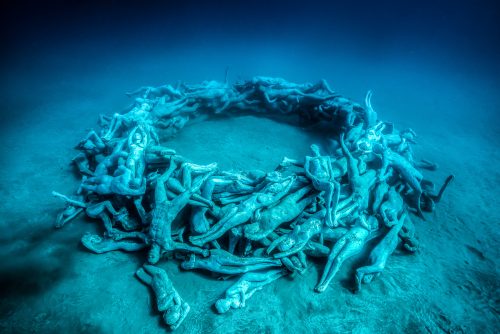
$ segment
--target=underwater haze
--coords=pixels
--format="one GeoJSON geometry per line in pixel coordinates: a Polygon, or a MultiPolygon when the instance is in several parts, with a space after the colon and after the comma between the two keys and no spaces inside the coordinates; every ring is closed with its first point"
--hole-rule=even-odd
{"type": "MultiPolygon", "coordinates": [[[[1,3],[1,98],[0,241],[0,332],[7,333],[158,333],[168,331],[156,309],[154,294],[133,275],[147,259],[147,251],[92,254],[79,241],[86,232],[104,233],[100,223],[81,215],[59,230],[53,224],[64,203],[50,193],[74,194],[81,180],[70,160],[77,154],[75,146],[92,129],[98,129],[99,114],[123,113],[132,101],[124,94],[140,87],[182,83],[194,84],[209,80],[233,83],[258,76],[281,77],[296,83],[327,81],[333,90],[363,105],[368,90],[373,90],[372,104],[380,119],[417,132],[415,156],[438,163],[439,169],[424,176],[439,186],[450,173],[455,177],[432,213],[426,213],[426,221],[413,217],[421,248],[410,256],[399,249],[388,259],[384,272],[358,293],[353,293],[353,271],[366,257],[365,253],[348,260],[322,295],[313,291],[322,272],[322,259],[311,261],[306,272],[272,282],[247,301],[246,307],[218,315],[213,304],[235,280],[219,280],[205,272],[183,271],[175,259],[159,263],[192,309],[176,333],[500,333],[500,150],[500,6],[494,1],[162,1],[18,1],[1,3]]],[[[324,143],[323,132],[268,118],[249,116],[220,117],[187,124],[175,137],[161,143],[198,164],[217,162],[222,170],[273,170],[285,156],[297,159],[310,154],[311,143],[324,143]]]]}

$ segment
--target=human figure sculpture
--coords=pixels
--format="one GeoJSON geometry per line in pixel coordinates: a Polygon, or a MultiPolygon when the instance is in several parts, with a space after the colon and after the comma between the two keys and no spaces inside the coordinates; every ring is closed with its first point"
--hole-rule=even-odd
{"type": "Polygon", "coordinates": [[[416,202],[415,207],[419,216],[424,219],[424,217],[420,207],[420,201],[422,190],[420,182],[422,181],[423,177],[421,173],[406,159],[402,156],[394,152],[389,148],[385,148],[381,145],[376,145],[377,149],[382,155],[382,160],[383,164],[379,172],[379,180],[383,180],[387,178],[386,173],[388,167],[392,167],[401,177],[403,181],[409,185],[413,189],[415,193],[416,202]]]}
{"type": "Polygon", "coordinates": [[[403,199],[400,194],[400,192],[396,190],[396,187],[392,186],[387,193],[387,199],[381,204],[380,209],[380,214],[384,223],[387,227],[391,227],[393,225],[398,223],[398,219],[400,215],[404,208],[404,203],[403,199]]]}
{"type": "Polygon", "coordinates": [[[141,250],[146,247],[146,244],[140,240],[124,239],[115,240],[115,239],[109,237],[101,236],[94,234],[87,233],[80,239],[85,248],[97,254],[107,253],[108,252],[120,250],[120,251],[133,252],[141,250]]]}
{"type": "Polygon", "coordinates": [[[91,130],[83,140],[81,140],[77,146],[77,148],[87,153],[88,154],[93,156],[101,153],[105,151],[107,147],[106,143],[102,140],[100,136],[93,130],[91,130]]]}
{"type": "Polygon", "coordinates": [[[125,166],[121,165],[116,170],[113,176],[107,175],[95,176],[82,179],[81,188],[87,191],[94,192],[100,195],[111,195],[134,196],[140,196],[144,194],[146,189],[146,183],[144,177],[139,188],[133,187],[133,172],[125,166]]]}
{"type": "Polygon", "coordinates": [[[361,288],[361,284],[371,282],[373,278],[379,275],[384,269],[388,258],[395,250],[399,242],[399,237],[398,235],[403,225],[403,223],[406,218],[407,212],[404,212],[398,222],[390,227],[390,229],[378,244],[374,248],[370,253],[368,265],[356,269],[356,285],[358,292],[361,288]]]}
{"type": "Polygon", "coordinates": [[[149,263],[154,264],[159,261],[162,251],[168,251],[181,250],[206,255],[206,251],[186,244],[173,241],[171,235],[171,224],[180,212],[188,203],[193,194],[199,190],[202,185],[211,174],[209,173],[202,177],[197,178],[192,185],[186,184],[186,190],[171,200],[168,199],[165,183],[172,174],[176,168],[176,164],[172,161],[167,171],[161,176],[157,178],[154,197],[154,208],[152,214],[152,219],[149,232],[151,243],[151,248],[149,252],[148,259],[149,263]]]}
{"type": "Polygon", "coordinates": [[[221,249],[212,249],[209,256],[204,258],[200,258],[193,254],[190,255],[188,260],[181,263],[181,267],[186,270],[202,269],[217,273],[232,275],[278,267],[282,266],[281,260],[265,257],[239,257],[221,249]]]}
{"type": "Polygon", "coordinates": [[[363,227],[359,226],[354,226],[343,236],[335,243],[328,257],[327,262],[320,280],[318,284],[315,288],[315,291],[320,293],[325,291],[329,284],[336,274],[345,260],[361,252],[370,235],[370,231],[363,227]]]}
{"type": "Polygon", "coordinates": [[[154,107],[154,101],[140,98],[136,98],[135,103],[130,111],[125,114],[121,114],[115,113],[110,123],[107,133],[101,138],[105,141],[109,141],[114,138],[119,130],[124,126],[127,128],[130,128],[139,124],[140,123],[146,123],[150,117],[150,113],[154,107]]]}
{"type": "Polygon", "coordinates": [[[93,174],[94,177],[99,177],[108,175],[112,175],[113,173],[120,164],[120,159],[127,159],[128,153],[123,149],[124,143],[125,145],[125,140],[119,140],[115,145],[112,152],[108,155],[103,158],[97,165],[93,174]]]}
{"type": "Polygon", "coordinates": [[[204,234],[190,237],[190,241],[194,244],[200,246],[206,243],[217,239],[230,229],[246,222],[251,218],[255,211],[262,208],[270,206],[276,203],[288,193],[296,178],[295,175],[269,184],[260,191],[255,193],[248,199],[236,206],[221,219],[204,234]]]}
{"type": "Polygon", "coordinates": [[[281,258],[290,256],[304,249],[304,248],[311,239],[322,231],[323,223],[321,215],[316,217],[311,217],[304,222],[296,225],[292,231],[275,240],[269,247],[267,251],[269,254],[276,248],[280,251],[272,256],[276,258],[281,258]]]}
{"type": "Polygon", "coordinates": [[[344,142],[344,136],[342,133],[340,136],[340,140],[342,151],[347,158],[347,167],[349,179],[349,184],[351,188],[352,192],[352,196],[359,210],[363,211],[368,209],[369,201],[369,197],[372,188],[376,181],[376,174],[374,170],[370,170],[361,175],[358,165],[358,160],[354,158],[344,142]]]}
{"type": "Polygon", "coordinates": [[[426,191],[423,191],[421,201],[421,208],[426,211],[431,212],[434,210],[435,204],[440,202],[444,192],[450,183],[454,178],[454,175],[449,175],[441,187],[439,191],[436,195],[430,193],[426,191]]]}
{"type": "Polygon", "coordinates": [[[120,231],[114,228],[115,221],[120,221],[121,223],[130,224],[130,222],[124,220],[123,216],[128,214],[125,207],[119,211],[115,210],[112,203],[108,200],[95,203],[84,202],[82,197],[75,199],[70,198],[67,196],[54,191],[51,193],[56,197],[63,199],[70,206],[84,210],[89,217],[99,219],[103,222],[107,237],[117,240],[128,238],[137,238],[142,239],[143,243],[145,241],[145,237],[142,232],[126,232],[120,231]]]}
{"type": "Polygon", "coordinates": [[[126,160],[125,166],[130,169],[132,174],[132,178],[131,183],[135,185],[135,186],[139,186],[143,179],[146,166],[145,153],[146,148],[148,144],[148,137],[146,132],[142,126],[138,126],[131,130],[128,138],[128,142],[129,154],[126,160]]]}
{"type": "Polygon", "coordinates": [[[248,272],[241,276],[241,278],[234,284],[226,290],[224,298],[217,300],[215,304],[215,307],[218,313],[225,313],[232,308],[235,309],[244,308],[248,299],[252,297],[254,293],[260,290],[265,286],[286,275],[286,271],[279,269],[271,269],[266,271],[248,272]]]}
{"type": "MultiPolygon", "coordinates": [[[[180,266],[186,270],[200,269],[209,271],[224,279],[234,275],[241,276],[214,305],[218,313],[245,306],[246,300],[265,285],[287,274],[303,273],[308,267],[308,257],[316,257],[326,265],[314,290],[324,292],[346,260],[361,252],[371,239],[380,236],[375,247],[370,249],[368,262],[356,271],[357,289],[381,273],[398,244],[407,252],[416,252],[419,245],[409,210],[432,211],[454,176],[449,176],[436,194],[432,182],[423,178],[421,169],[436,170],[438,165],[428,160],[414,158],[413,146],[416,142],[416,134],[412,129],[397,130],[392,123],[380,121],[372,105],[372,91],[366,94],[364,106],[333,92],[324,80],[314,84],[297,84],[281,78],[255,77],[242,83],[207,81],[201,83],[142,87],[128,94],[135,101],[124,113],[100,117],[101,131],[90,131],[77,147],[80,152],[73,161],[83,178],[75,197],[54,194],[65,201],[66,207],[57,217],[56,226],[62,226],[82,212],[103,222],[105,235],[85,234],[80,241],[90,252],[133,251],[148,248],[148,263],[157,263],[162,256],[183,261],[180,266]],[[324,139],[332,144],[322,153],[316,144],[311,146],[313,153],[303,159],[284,159],[275,171],[220,171],[216,164],[204,165],[193,164],[174,150],[160,145],[158,132],[166,139],[192,120],[241,114],[260,115],[265,113],[282,121],[286,115],[299,116],[299,126],[314,125],[332,137],[324,139]]],[[[138,278],[152,287],[165,323],[172,329],[177,328],[189,311],[189,306],[181,298],[164,270],[148,265],[136,271],[138,278]]]]}
{"type": "Polygon", "coordinates": [[[250,240],[259,240],[264,238],[282,224],[293,220],[299,216],[304,210],[304,209],[314,201],[317,195],[313,194],[309,196],[305,196],[313,189],[309,186],[306,186],[301,189],[286,196],[277,204],[269,208],[264,209],[254,216],[252,223],[244,226],[244,236],[250,240]]]}
{"type": "Polygon", "coordinates": [[[141,281],[151,287],[156,297],[156,303],[158,311],[162,313],[162,318],[169,327],[171,331],[177,329],[186,317],[190,310],[190,306],[181,297],[173,285],[166,272],[162,269],[151,265],[146,264],[137,270],[136,275],[139,279],[141,281]]]}
{"type": "Polygon", "coordinates": [[[331,168],[332,163],[329,156],[322,156],[317,145],[310,145],[314,155],[313,157],[306,156],[304,167],[305,172],[307,176],[312,182],[313,186],[319,191],[324,192],[324,197],[326,209],[326,224],[330,227],[336,227],[338,224],[335,218],[337,206],[340,194],[340,186],[333,176],[332,167],[331,168]]]}
{"type": "Polygon", "coordinates": [[[163,85],[158,87],[144,86],[134,91],[126,93],[127,96],[134,98],[153,98],[167,97],[170,99],[181,99],[185,96],[182,91],[169,85],[163,85]]]}
{"type": "MultiPolygon", "coordinates": [[[[324,155],[322,156],[318,146],[314,144],[310,146],[315,156],[306,156],[303,166],[306,175],[311,181],[315,189],[321,192],[324,200],[327,212],[325,219],[326,225],[330,227],[336,227],[338,224],[335,217],[340,194],[340,184],[335,179],[335,174],[332,168],[332,162],[330,156],[324,155]]],[[[287,168],[289,165],[302,166],[297,160],[286,158],[281,163],[279,169],[287,168]]]]}
{"type": "Polygon", "coordinates": [[[388,191],[389,191],[390,187],[386,181],[387,180],[382,180],[384,181],[379,181],[377,182],[373,192],[373,199],[371,207],[371,212],[375,213],[379,212],[380,207],[384,201],[385,198],[388,191]]]}

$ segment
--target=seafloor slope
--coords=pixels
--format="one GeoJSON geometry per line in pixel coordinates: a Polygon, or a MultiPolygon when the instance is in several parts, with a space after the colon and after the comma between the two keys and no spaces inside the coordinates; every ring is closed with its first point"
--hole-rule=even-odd
{"type": "MultiPolygon", "coordinates": [[[[499,264],[500,180],[499,126],[490,116],[498,113],[499,97],[494,95],[497,84],[476,78],[471,82],[461,77],[434,76],[432,71],[417,74],[396,64],[374,71],[369,64],[350,66],[360,72],[331,71],[322,75],[339,91],[360,100],[367,88],[375,89],[374,103],[380,118],[393,121],[402,127],[411,126],[419,135],[416,155],[439,163],[440,169],[428,177],[439,183],[451,172],[457,176],[436,211],[425,222],[415,219],[421,247],[416,256],[396,252],[390,259],[382,276],[357,294],[351,292],[352,267],[360,258],[348,262],[326,292],[318,295],[312,290],[319,276],[314,263],[303,276],[281,280],[257,293],[243,310],[234,310],[222,315],[215,315],[212,304],[231,283],[196,272],[181,272],[176,262],[162,262],[159,266],[166,268],[178,290],[191,306],[191,312],[178,332],[197,333],[202,332],[229,333],[245,329],[247,333],[309,332],[322,333],[346,332],[433,333],[445,332],[494,333],[499,329],[499,264]]],[[[62,203],[50,196],[52,189],[71,194],[78,182],[69,162],[74,153],[73,146],[96,122],[98,113],[114,113],[127,105],[124,90],[143,85],[174,81],[167,75],[159,75],[158,66],[132,68],[137,77],[118,66],[100,66],[96,71],[56,70],[50,66],[44,70],[30,68],[9,74],[12,84],[5,94],[1,152],[0,187],[1,256],[0,273],[0,332],[90,332],[94,333],[161,332],[165,330],[155,311],[151,292],[134,278],[134,272],[144,261],[145,253],[115,253],[96,255],[88,252],[78,243],[83,232],[96,230],[98,226],[81,217],[58,231],[51,226],[62,203]],[[147,75],[154,72],[156,76],[148,82],[147,75]]],[[[261,118],[246,117],[189,124],[169,145],[199,164],[217,161],[224,168],[273,168],[283,156],[301,157],[318,137],[313,131],[261,118]]],[[[315,79],[281,68],[282,73],[262,73],[270,68],[256,67],[247,71],[289,77],[295,81],[315,79]]],[[[188,80],[198,81],[206,78],[191,75],[188,80]]]]}

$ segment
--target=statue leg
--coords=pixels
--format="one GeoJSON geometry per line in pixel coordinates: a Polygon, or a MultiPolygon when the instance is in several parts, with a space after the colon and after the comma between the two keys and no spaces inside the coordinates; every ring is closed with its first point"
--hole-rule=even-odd
{"type": "Polygon", "coordinates": [[[321,278],[318,284],[315,289],[316,292],[322,292],[327,289],[328,284],[332,277],[330,279],[331,273],[336,272],[334,268],[335,266],[335,261],[345,246],[347,242],[347,238],[343,237],[336,242],[330,253],[321,278]]]}
{"type": "Polygon", "coordinates": [[[195,175],[207,173],[214,171],[217,167],[217,164],[215,163],[203,166],[204,165],[198,165],[190,163],[183,163],[181,167],[182,178],[183,182],[183,186],[186,188],[190,188],[191,186],[192,177],[193,173],[195,175]]]}
{"type": "Polygon", "coordinates": [[[115,114],[112,119],[107,133],[104,135],[102,139],[106,141],[108,141],[112,139],[115,135],[116,131],[121,127],[122,123],[122,118],[123,116],[119,114],[115,114]]]}
{"type": "Polygon", "coordinates": [[[88,160],[84,153],[80,153],[72,159],[72,161],[77,167],[81,174],[92,176],[95,174],[89,168],[90,165],[88,160]]]}
{"type": "Polygon", "coordinates": [[[380,265],[376,264],[373,265],[367,266],[366,266],[356,269],[356,287],[357,291],[361,290],[361,285],[366,276],[372,277],[372,279],[375,275],[380,273],[383,269],[380,265]]]}
{"type": "Polygon", "coordinates": [[[136,271],[136,275],[139,280],[146,284],[150,286],[152,283],[152,277],[141,267],[136,271]]]}
{"type": "Polygon", "coordinates": [[[239,241],[241,240],[242,236],[242,230],[241,226],[233,228],[232,228],[229,233],[229,242],[228,251],[233,254],[234,254],[236,247],[239,241]]]}
{"type": "Polygon", "coordinates": [[[81,241],[84,246],[95,253],[100,254],[112,251],[118,250],[129,251],[129,252],[136,251],[143,249],[146,245],[142,242],[122,241],[116,241],[112,239],[108,238],[103,238],[99,236],[90,234],[87,234],[82,237],[81,241]]]}
{"type": "Polygon", "coordinates": [[[208,249],[204,249],[179,242],[173,242],[173,245],[172,250],[181,250],[195,254],[201,255],[205,257],[209,256],[209,251],[208,249]]]}
{"type": "Polygon", "coordinates": [[[217,239],[221,236],[227,231],[233,227],[238,226],[231,223],[231,220],[238,221],[234,219],[238,213],[238,208],[234,207],[227,215],[213,226],[205,233],[201,235],[196,236],[192,236],[189,238],[191,243],[200,246],[206,243],[217,239]]]}
{"type": "Polygon", "coordinates": [[[141,197],[135,198],[133,202],[137,212],[140,218],[142,225],[145,226],[149,224],[147,217],[147,213],[142,204],[142,195],[141,197]]]}
{"type": "Polygon", "coordinates": [[[167,192],[165,184],[166,181],[170,178],[176,167],[175,163],[171,163],[167,171],[162,175],[158,177],[156,181],[155,194],[155,203],[158,204],[163,203],[168,200],[167,196],[167,192]]]}

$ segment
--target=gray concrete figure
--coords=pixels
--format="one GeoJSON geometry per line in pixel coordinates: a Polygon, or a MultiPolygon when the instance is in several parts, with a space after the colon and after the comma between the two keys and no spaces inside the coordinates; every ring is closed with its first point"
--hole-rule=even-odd
{"type": "Polygon", "coordinates": [[[404,212],[399,220],[395,224],[391,226],[389,230],[378,244],[373,249],[370,253],[368,261],[368,265],[356,269],[356,289],[360,291],[362,283],[369,283],[384,270],[387,260],[396,248],[399,242],[399,237],[398,235],[403,225],[403,223],[406,218],[407,212],[404,212]]]}
{"type": "Polygon", "coordinates": [[[280,202],[273,206],[262,210],[255,215],[251,224],[244,225],[244,233],[245,237],[251,240],[259,240],[266,237],[277,228],[284,223],[290,222],[299,216],[305,209],[309,205],[316,199],[317,194],[306,196],[312,189],[311,185],[303,187],[303,188],[284,197],[280,202]]]}
{"type": "Polygon", "coordinates": [[[191,236],[190,240],[193,244],[201,246],[206,243],[214,240],[220,237],[226,232],[232,228],[248,221],[257,210],[275,204],[288,193],[296,178],[295,176],[280,179],[276,182],[271,182],[258,192],[252,194],[250,198],[242,202],[230,211],[204,234],[197,236],[191,236]]]}
{"type": "Polygon", "coordinates": [[[181,297],[173,285],[165,270],[151,265],[145,264],[143,267],[137,270],[136,275],[139,279],[141,281],[151,287],[155,295],[157,308],[159,312],[162,312],[162,318],[172,331],[173,330],[177,329],[186,317],[190,310],[190,306],[181,297]]]}
{"type": "Polygon", "coordinates": [[[413,189],[416,202],[414,207],[421,218],[424,218],[420,205],[420,199],[423,191],[420,183],[423,178],[422,174],[405,158],[399,154],[393,151],[389,148],[385,148],[381,145],[376,145],[377,153],[382,154],[382,166],[378,172],[379,180],[385,180],[387,176],[386,172],[389,167],[393,168],[397,172],[401,179],[413,189]]]}
{"type": "Polygon", "coordinates": [[[245,307],[247,300],[252,297],[254,293],[260,290],[265,286],[286,275],[286,271],[279,269],[273,269],[265,271],[249,272],[242,275],[238,281],[226,290],[224,298],[222,298],[216,301],[215,306],[218,313],[225,313],[231,309],[237,309],[245,307]]]}
{"type": "Polygon", "coordinates": [[[344,134],[340,134],[340,141],[343,154],[347,157],[347,165],[349,180],[349,184],[351,188],[352,193],[352,197],[359,211],[363,211],[368,209],[369,199],[371,192],[373,186],[377,180],[376,177],[376,172],[373,170],[369,170],[361,175],[360,172],[357,159],[355,159],[349,150],[346,146],[344,140],[344,134]]]}
{"type": "Polygon", "coordinates": [[[135,102],[130,110],[126,114],[121,114],[115,113],[112,118],[107,133],[101,138],[105,141],[109,141],[117,136],[123,129],[125,126],[125,130],[133,127],[139,124],[143,123],[147,123],[150,119],[150,114],[154,107],[156,101],[140,98],[136,98],[135,102]]]}
{"type": "Polygon", "coordinates": [[[398,190],[394,186],[389,189],[386,195],[386,199],[381,205],[379,211],[385,226],[389,228],[394,225],[398,223],[399,217],[404,209],[404,202],[402,196],[400,195],[401,187],[397,186],[398,190]]]}
{"type": "Polygon", "coordinates": [[[81,186],[85,191],[94,192],[100,195],[111,195],[134,196],[140,196],[144,194],[146,190],[146,185],[145,178],[143,178],[139,187],[134,187],[135,183],[133,171],[122,165],[116,169],[116,170],[112,176],[110,175],[93,176],[82,180],[81,186]]]}
{"type": "Polygon", "coordinates": [[[125,239],[121,240],[116,240],[109,237],[105,237],[93,234],[87,233],[81,239],[83,246],[89,250],[97,254],[100,254],[113,251],[122,251],[133,252],[141,250],[146,247],[145,243],[138,240],[125,239]]]}
{"type": "Polygon", "coordinates": [[[315,288],[315,292],[324,292],[346,259],[347,259],[361,252],[368,239],[370,232],[366,228],[359,226],[354,226],[343,236],[335,243],[328,257],[327,262],[320,280],[318,284],[315,288]]]}
{"type": "Polygon", "coordinates": [[[151,248],[149,252],[148,259],[149,263],[154,264],[159,261],[162,252],[170,252],[176,250],[180,250],[207,255],[207,251],[184,243],[172,241],[171,232],[171,225],[174,220],[182,209],[188,204],[190,199],[194,193],[198,191],[211,174],[209,173],[194,180],[191,186],[186,188],[186,190],[171,200],[168,199],[165,182],[171,177],[176,168],[176,164],[171,162],[169,169],[162,175],[156,179],[156,183],[154,197],[154,208],[152,214],[152,219],[149,231],[149,236],[151,244],[151,248]]]}
{"type": "Polygon", "coordinates": [[[323,217],[320,216],[316,217],[311,217],[304,222],[296,225],[292,231],[283,235],[271,243],[267,251],[268,255],[272,253],[274,249],[279,249],[278,253],[273,254],[274,258],[281,258],[290,256],[302,250],[313,237],[321,233],[323,225],[323,217]]]}
{"type": "Polygon", "coordinates": [[[139,186],[143,179],[146,166],[145,153],[147,145],[149,140],[148,135],[145,129],[141,126],[137,126],[131,130],[128,139],[128,145],[129,153],[126,160],[125,165],[129,170],[130,168],[132,174],[132,178],[131,183],[135,185],[135,186],[139,186]]]}
{"type": "Polygon", "coordinates": [[[204,258],[198,258],[195,254],[191,254],[188,259],[181,263],[181,267],[186,270],[201,269],[221,274],[228,274],[232,275],[237,274],[283,266],[280,260],[267,257],[242,257],[234,255],[222,249],[212,249],[209,256],[204,258]]]}

